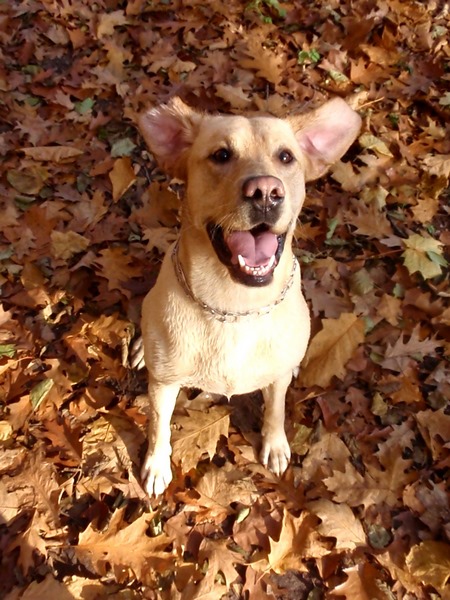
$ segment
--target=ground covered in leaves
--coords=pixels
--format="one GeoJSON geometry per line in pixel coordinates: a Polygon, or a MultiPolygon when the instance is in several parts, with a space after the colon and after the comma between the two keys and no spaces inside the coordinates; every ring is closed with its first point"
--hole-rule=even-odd
{"type": "Polygon", "coordinates": [[[394,0],[236,1],[17,0],[0,2],[0,293],[0,594],[2,598],[214,600],[425,599],[450,598],[450,442],[449,289],[445,245],[450,242],[448,181],[450,168],[448,6],[438,0],[421,2],[394,0]],[[296,249],[303,268],[304,290],[311,309],[314,335],[300,377],[288,391],[286,428],[294,455],[291,467],[280,481],[255,461],[261,410],[259,395],[211,404],[208,396],[182,397],[173,421],[174,481],[161,499],[148,502],[137,476],[145,440],[145,374],[128,369],[128,345],[138,331],[140,303],[157,275],[162,256],[177,233],[180,183],[165,181],[134,126],[136,112],[178,95],[197,108],[235,112],[262,110],[280,116],[317,105],[337,93],[359,110],[365,124],[357,142],[326,178],[310,188],[296,234],[296,249]]]}

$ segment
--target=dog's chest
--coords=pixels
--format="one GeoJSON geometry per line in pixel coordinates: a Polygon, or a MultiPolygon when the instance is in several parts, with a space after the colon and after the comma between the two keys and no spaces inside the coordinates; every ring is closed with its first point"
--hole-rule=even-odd
{"type": "Polygon", "coordinates": [[[203,329],[203,335],[197,335],[196,351],[192,354],[196,359],[191,363],[192,369],[187,385],[197,387],[213,393],[223,394],[227,396],[250,392],[268,385],[298,364],[300,351],[299,344],[291,336],[289,331],[277,331],[260,317],[255,321],[250,320],[243,323],[211,323],[203,329]]]}

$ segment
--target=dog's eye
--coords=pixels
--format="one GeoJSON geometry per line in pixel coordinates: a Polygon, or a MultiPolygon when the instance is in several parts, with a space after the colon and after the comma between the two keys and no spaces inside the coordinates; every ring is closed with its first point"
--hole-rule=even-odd
{"type": "Polygon", "coordinates": [[[210,156],[211,160],[212,160],[217,163],[224,163],[228,162],[231,159],[232,155],[232,151],[225,148],[220,148],[212,154],[210,156]]]}
{"type": "Polygon", "coordinates": [[[291,152],[287,150],[282,150],[279,154],[279,159],[283,164],[287,164],[291,163],[294,159],[294,158],[291,152]]]}

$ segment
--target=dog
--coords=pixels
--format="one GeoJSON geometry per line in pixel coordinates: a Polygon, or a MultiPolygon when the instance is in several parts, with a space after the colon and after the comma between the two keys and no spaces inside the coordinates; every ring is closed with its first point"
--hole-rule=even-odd
{"type": "Polygon", "coordinates": [[[148,372],[148,393],[150,405],[148,447],[141,473],[144,487],[150,496],[161,494],[171,481],[171,418],[180,387],[193,387],[228,397],[261,389],[265,404],[260,461],[279,477],[289,465],[290,450],[284,427],[286,390],[305,353],[310,335],[309,311],[301,290],[300,268],[292,250],[292,240],[297,219],[305,197],[305,183],[319,177],[346,152],[358,134],[361,124],[360,116],[342,99],[337,97],[311,112],[281,119],[270,116],[240,116],[204,113],[187,106],[180,98],[174,98],[166,104],[146,111],[139,116],[138,124],[144,140],[160,166],[171,176],[186,181],[185,196],[182,204],[180,236],[165,256],[157,281],[143,301],[141,326],[144,361],[148,372]]]}

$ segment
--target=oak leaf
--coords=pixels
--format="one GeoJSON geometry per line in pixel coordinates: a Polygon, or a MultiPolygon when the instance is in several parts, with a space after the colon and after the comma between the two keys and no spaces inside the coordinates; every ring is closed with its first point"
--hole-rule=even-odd
{"type": "Polygon", "coordinates": [[[114,32],[115,27],[125,25],[129,22],[123,10],[115,10],[117,11],[106,12],[100,13],[99,18],[99,23],[97,29],[97,35],[99,39],[112,35],[114,32]]]}
{"type": "Polygon", "coordinates": [[[290,569],[300,571],[307,570],[304,561],[308,558],[314,557],[318,558],[329,553],[329,552],[320,541],[316,533],[317,523],[317,518],[312,514],[304,510],[299,517],[295,517],[285,509],[284,511],[282,525],[280,535],[278,540],[270,539],[270,551],[266,558],[252,563],[252,568],[263,571],[272,570],[279,575],[290,569]]]}
{"type": "Polygon", "coordinates": [[[40,581],[41,582],[33,581],[20,596],[16,595],[13,596],[14,599],[20,598],[22,600],[34,600],[40,598],[45,598],[45,600],[74,600],[74,596],[70,592],[63,583],[54,578],[52,574],[47,574],[44,580],[40,581]]]}
{"type": "Polygon", "coordinates": [[[313,339],[308,349],[300,370],[299,381],[305,387],[316,385],[326,388],[335,375],[342,380],[345,375],[345,365],[352,356],[357,348],[364,340],[364,323],[352,313],[344,313],[337,319],[324,319],[322,323],[323,327],[313,339]]]}
{"type": "Polygon", "coordinates": [[[322,499],[308,504],[307,508],[321,519],[322,523],[318,526],[317,530],[322,536],[336,538],[336,550],[353,550],[358,547],[366,545],[366,535],[363,527],[361,523],[355,516],[352,510],[345,504],[336,504],[326,499],[322,499]]]}
{"type": "MultiPolygon", "coordinates": [[[[414,578],[419,579],[424,585],[431,585],[441,592],[446,588],[448,594],[448,586],[450,579],[450,545],[444,542],[431,540],[427,540],[413,547],[406,558],[406,567],[414,578]]],[[[446,595],[447,599],[450,596],[446,595]]]]}
{"type": "Polygon", "coordinates": [[[344,572],[347,576],[347,580],[333,589],[328,595],[332,597],[336,596],[340,597],[344,597],[348,600],[389,600],[393,597],[389,592],[388,588],[383,585],[382,574],[374,566],[369,563],[365,563],[344,569],[344,572]]]}
{"type": "Polygon", "coordinates": [[[262,43],[266,40],[260,39],[256,36],[246,39],[247,46],[243,51],[244,56],[241,57],[238,62],[243,68],[248,69],[255,70],[257,76],[265,78],[269,82],[277,85],[281,82],[286,62],[286,56],[267,47],[262,43]]]}
{"type": "Polygon", "coordinates": [[[424,356],[434,354],[436,350],[442,343],[437,340],[427,338],[423,340],[420,337],[420,323],[413,330],[409,339],[406,343],[404,340],[404,335],[400,335],[394,345],[388,344],[384,354],[384,358],[381,362],[382,366],[387,369],[398,372],[403,372],[408,366],[412,360],[423,360],[424,356]]]}
{"type": "Polygon", "coordinates": [[[207,471],[195,486],[195,490],[200,494],[200,498],[194,502],[205,507],[209,507],[212,514],[225,514],[231,512],[230,505],[236,502],[250,507],[257,497],[257,491],[253,482],[245,476],[246,475],[228,463],[223,467],[219,468],[214,465],[210,465],[207,471]]]}
{"type": "Polygon", "coordinates": [[[116,510],[109,524],[106,529],[102,531],[96,530],[92,523],[80,534],[78,544],[72,547],[75,556],[89,571],[106,575],[111,571],[116,581],[122,582],[131,577],[135,577],[148,584],[153,583],[153,573],[163,571],[174,564],[174,556],[166,550],[172,540],[163,533],[154,537],[148,537],[147,531],[154,514],[143,514],[130,525],[124,519],[125,508],[116,510]]]}
{"type": "Polygon", "coordinates": [[[221,435],[228,436],[230,413],[228,407],[220,406],[213,406],[206,412],[187,409],[187,415],[178,415],[175,419],[178,429],[174,430],[172,436],[172,456],[175,463],[181,464],[184,471],[186,472],[197,466],[199,461],[205,453],[212,459],[215,454],[217,443],[221,435]]]}
{"type": "Polygon", "coordinates": [[[426,170],[432,175],[435,175],[439,177],[450,177],[450,155],[437,154],[437,155],[430,154],[425,156],[422,162],[425,166],[426,170]]]}
{"type": "Polygon", "coordinates": [[[108,280],[108,290],[118,289],[125,293],[124,287],[124,283],[130,279],[138,276],[142,274],[142,269],[133,263],[133,257],[127,253],[125,249],[120,247],[111,247],[100,251],[95,263],[102,267],[102,276],[108,280]]]}

